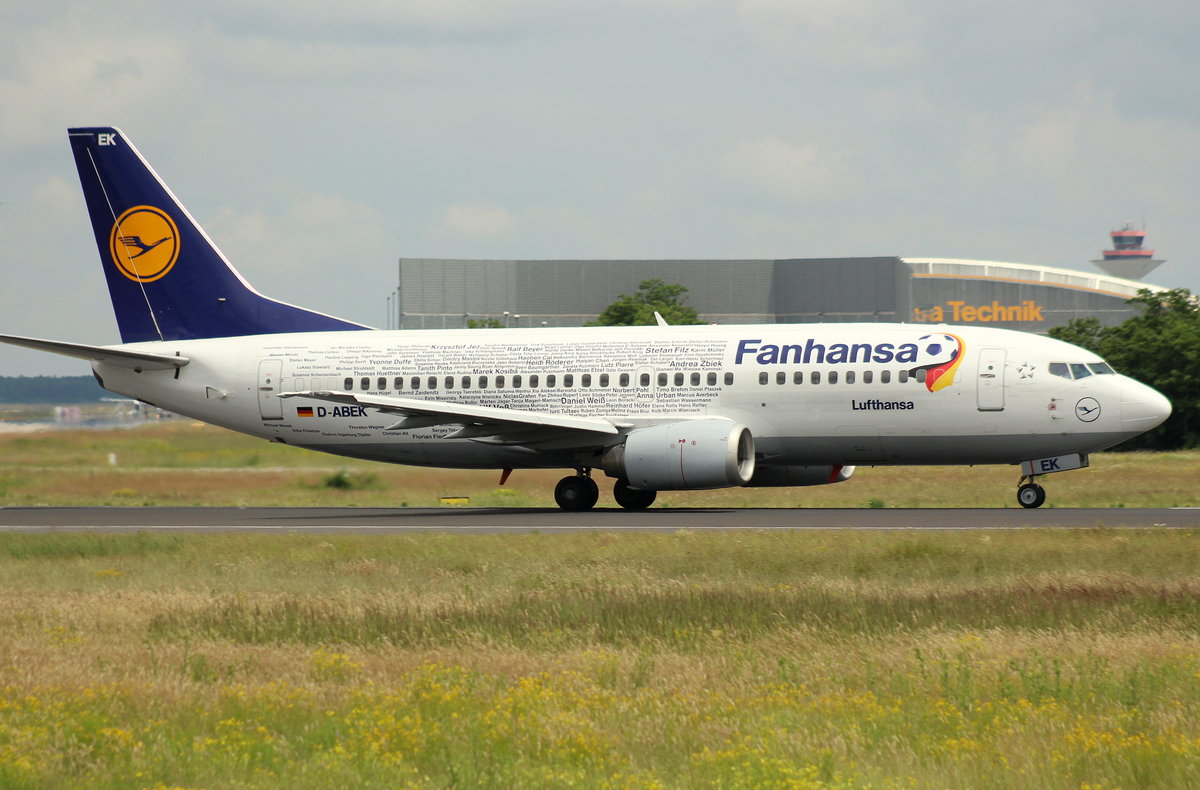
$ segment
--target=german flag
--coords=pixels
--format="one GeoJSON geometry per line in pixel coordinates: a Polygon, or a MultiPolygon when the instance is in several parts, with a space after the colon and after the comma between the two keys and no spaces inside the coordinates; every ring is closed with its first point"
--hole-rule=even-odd
{"type": "Polygon", "coordinates": [[[314,417],[314,411],[313,407],[305,406],[297,407],[296,412],[298,417],[314,417]]]}

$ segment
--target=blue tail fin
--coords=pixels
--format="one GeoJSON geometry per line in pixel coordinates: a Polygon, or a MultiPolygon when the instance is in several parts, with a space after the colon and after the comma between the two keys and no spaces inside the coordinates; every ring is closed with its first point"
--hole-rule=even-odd
{"type": "Polygon", "coordinates": [[[123,342],[188,339],[294,332],[367,329],[368,327],[272,300],[256,292],[235,270],[122,132],[113,127],[69,128],[69,137],[123,342]]]}

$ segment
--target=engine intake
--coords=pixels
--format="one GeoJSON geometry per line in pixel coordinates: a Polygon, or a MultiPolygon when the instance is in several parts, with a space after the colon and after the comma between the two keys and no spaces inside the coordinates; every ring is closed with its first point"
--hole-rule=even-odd
{"type": "Polygon", "coordinates": [[[622,444],[609,448],[602,460],[602,467],[609,476],[626,479],[632,488],[647,490],[678,490],[716,488],[745,485],[754,475],[755,463],[753,438],[749,429],[740,424],[720,419],[703,419],[672,422],[633,430],[622,444]]]}

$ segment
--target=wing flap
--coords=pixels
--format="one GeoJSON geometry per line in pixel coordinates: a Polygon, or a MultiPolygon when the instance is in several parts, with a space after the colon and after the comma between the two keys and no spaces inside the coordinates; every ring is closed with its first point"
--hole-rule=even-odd
{"type": "Polygon", "coordinates": [[[384,413],[404,415],[402,419],[385,430],[401,430],[438,425],[457,425],[462,427],[447,437],[479,439],[534,432],[526,438],[532,442],[540,433],[561,436],[564,431],[614,435],[621,431],[608,419],[573,416],[442,401],[322,391],[280,392],[279,398],[297,397],[376,409],[384,413]]]}

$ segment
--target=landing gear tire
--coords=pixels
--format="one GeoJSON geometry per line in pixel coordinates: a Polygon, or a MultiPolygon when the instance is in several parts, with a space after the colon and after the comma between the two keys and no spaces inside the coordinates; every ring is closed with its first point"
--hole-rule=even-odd
{"type": "Polygon", "coordinates": [[[631,488],[626,480],[621,479],[615,484],[613,490],[614,499],[622,508],[633,510],[642,510],[650,507],[656,499],[657,491],[653,490],[641,490],[631,488]]]}
{"type": "Polygon", "coordinates": [[[557,483],[554,493],[555,501],[562,510],[574,512],[590,510],[597,502],[599,495],[598,485],[591,478],[580,475],[564,477],[557,483]]]}
{"type": "Polygon", "coordinates": [[[1025,508],[1038,508],[1046,501],[1046,493],[1043,487],[1035,483],[1028,483],[1018,487],[1017,497],[1018,503],[1025,508]]]}

